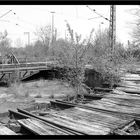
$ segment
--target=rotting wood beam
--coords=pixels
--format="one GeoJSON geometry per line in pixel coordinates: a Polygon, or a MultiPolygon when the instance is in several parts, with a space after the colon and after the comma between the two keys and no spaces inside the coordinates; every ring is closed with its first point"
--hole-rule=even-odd
{"type": "Polygon", "coordinates": [[[12,119],[15,118],[22,119],[29,118],[29,116],[25,114],[11,110],[7,110],[9,111],[9,115],[12,119]]]}
{"type": "Polygon", "coordinates": [[[64,129],[64,130],[69,132],[70,133],[77,135],[86,135],[86,134],[75,130],[68,128],[70,127],[65,127],[61,125],[59,125],[55,123],[54,123],[51,121],[47,120],[47,118],[45,119],[41,117],[35,115],[29,112],[22,109],[17,108],[18,112],[25,114],[38,119],[46,122],[50,124],[51,125],[53,125],[62,129],[64,129]]]}
{"type": "MultiPolygon", "coordinates": [[[[20,119],[30,118],[45,122],[47,126],[48,125],[51,126],[53,128],[63,132],[70,135],[76,134],[76,132],[69,131],[61,128],[49,123],[45,120],[41,118],[34,115],[30,116],[32,115],[26,115],[28,114],[20,113],[22,112],[19,108],[18,111],[21,111],[19,112],[13,111],[14,110],[9,110],[10,113],[14,115],[18,115],[16,116],[20,117],[20,119]],[[35,116],[35,117],[34,118],[34,116],[35,116]]],[[[26,112],[27,112],[27,111],[26,110],[26,112]]]]}
{"type": "Polygon", "coordinates": [[[32,132],[38,135],[67,135],[69,134],[62,132],[64,131],[59,131],[58,129],[54,129],[48,125],[46,125],[46,123],[42,121],[39,121],[35,119],[27,118],[29,119],[24,119],[18,120],[18,123],[24,127],[24,128],[28,129],[32,132]]]}
{"type": "Polygon", "coordinates": [[[94,122],[94,124],[91,120],[91,122],[87,121],[80,117],[78,118],[80,119],[74,119],[76,118],[65,114],[57,113],[52,113],[50,112],[48,118],[50,115],[52,119],[53,118],[57,118],[59,121],[59,119],[65,121],[66,121],[73,124],[77,124],[80,130],[82,127],[85,127],[85,129],[88,128],[86,129],[90,128],[93,132],[94,133],[96,132],[98,135],[99,133],[106,134],[104,133],[108,134],[107,133],[109,134],[111,130],[111,129],[105,126],[101,125],[97,124],[99,123],[94,122]]]}
{"type": "Polygon", "coordinates": [[[65,105],[71,107],[78,107],[90,110],[99,111],[105,113],[111,114],[117,116],[124,116],[125,114],[126,117],[130,117],[136,120],[140,121],[140,117],[134,114],[134,115],[126,113],[122,112],[124,113],[121,112],[113,111],[102,109],[95,107],[90,107],[85,105],[70,103],[64,101],[56,100],[54,101],[50,101],[51,103],[65,105]]]}
{"type": "Polygon", "coordinates": [[[120,130],[126,131],[127,129],[135,124],[135,121],[134,121],[130,123],[120,130]]]}
{"type": "Polygon", "coordinates": [[[17,135],[15,132],[3,125],[0,125],[0,135],[17,135]]]}
{"type": "Polygon", "coordinates": [[[122,130],[118,129],[116,130],[114,130],[113,134],[118,135],[132,135],[122,130]]]}

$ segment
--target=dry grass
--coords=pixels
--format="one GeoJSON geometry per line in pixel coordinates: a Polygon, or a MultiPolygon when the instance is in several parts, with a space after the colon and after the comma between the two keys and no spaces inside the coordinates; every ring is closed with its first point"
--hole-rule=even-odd
{"type": "Polygon", "coordinates": [[[29,97],[29,93],[27,89],[26,87],[25,89],[25,85],[21,83],[15,83],[11,84],[11,85],[7,90],[7,91],[9,94],[13,94],[15,98],[24,97],[26,98],[29,97]]]}
{"type": "Polygon", "coordinates": [[[28,83],[18,83],[20,84],[16,83],[12,84],[11,85],[7,90],[8,95],[9,94],[13,94],[16,98],[22,97],[26,97],[25,98],[30,96],[31,97],[37,98],[41,98],[45,97],[53,99],[54,98],[60,96],[65,96],[70,94],[71,96],[74,92],[75,91],[66,84],[67,83],[62,83],[62,81],[55,80],[51,81],[47,80],[41,80],[37,81],[28,83]]]}

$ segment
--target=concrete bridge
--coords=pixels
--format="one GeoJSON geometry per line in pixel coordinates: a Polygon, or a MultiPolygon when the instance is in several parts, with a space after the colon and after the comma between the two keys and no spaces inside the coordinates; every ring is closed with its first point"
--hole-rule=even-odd
{"type": "Polygon", "coordinates": [[[27,63],[11,64],[0,64],[0,81],[5,77],[11,78],[12,74],[16,74],[14,73],[18,74],[18,78],[21,80],[31,76],[37,73],[42,70],[49,70],[55,67],[56,65],[56,63],[51,61],[46,61],[48,62],[37,62],[27,63]]]}

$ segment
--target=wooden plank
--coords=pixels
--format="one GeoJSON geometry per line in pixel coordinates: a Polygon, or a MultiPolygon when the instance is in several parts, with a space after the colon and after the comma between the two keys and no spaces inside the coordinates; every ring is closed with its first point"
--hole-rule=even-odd
{"type": "Polygon", "coordinates": [[[113,132],[115,135],[132,135],[122,130],[118,129],[113,132]]]}
{"type": "Polygon", "coordinates": [[[24,113],[20,113],[22,112],[22,110],[18,109],[20,111],[21,111],[21,112],[16,112],[11,110],[9,110],[10,113],[14,115],[14,113],[16,118],[17,116],[19,120],[19,118],[22,119],[29,118],[33,119],[31,118],[36,119],[41,121],[45,121],[46,124],[47,125],[53,128],[61,131],[65,133],[71,135],[76,134],[78,133],[66,130],[54,125],[54,123],[52,123],[46,122],[47,121],[37,116],[33,115],[28,115],[31,113],[26,114],[28,113],[22,114],[24,113]]]}
{"type": "Polygon", "coordinates": [[[67,128],[69,127],[65,127],[60,124],[59,125],[52,121],[47,120],[42,117],[40,117],[31,113],[30,113],[27,111],[20,109],[16,109],[20,112],[23,113],[28,116],[31,117],[36,118],[42,121],[44,121],[50,125],[50,126],[55,127],[58,129],[61,129],[62,132],[62,129],[65,133],[72,134],[81,135],[83,135],[86,134],[78,131],[76,131],[72,129],[67,128]]]}
{"type": "Polygon", "coordinates": [[[58,118],[62,118],[63,120],[67,120],[68,121],[76,124],[81,126],[82,125],[86,126],[94,130],[97,130],[99,132],[100,131],[104,133],[105,132],[106,132],[110,133],[111,131],[112,130],[107,127],[102,126],[104,125],[99,125],[98,123],[94,122],[94,124],[91,120],[91,122],[85,120],[87,119],[83,119],[80,117],[76,118],[75,116],[70,116],[63,113],[51,113],[48,115],[53,116],[58,118]]]}
{"type": "Polygon", "coordinates": [[[140,81],[140,77],[121,77],[121,80],[132,81],[140,81]]]}
{"type": "Polygon", "coordinates": [[[103,98],[102,101],[110,102],[115,104],[118,105],[123,105],[128,107],[132,107],[139,108],[140,110],[140,102],[136,103],[134,99],[134,101],[130,100],[126,100],[115,98],[103,98]]]}
{"type": "Polygon", "coordinates": [[[140,75],[139,74],[135,74],[127,73],[123,76],[126,77],[140,77],[140,75]]]}
{"type": "Polygon", "coordinates": [[[74,122],[70,122],[61,118],[59,118],[51,116],[52,117],[39,117],[42,118],[44,120],[46,120],[48,122],[52,122],[59,126],[63,128],[65,128],[78,132],[82,134],[89,135],[105,134],[109,134],[106,132],[100,132],[96,130],[90,130],[92,129],[88,126],[86,126],[82,124],[79,125],[79,123],[77,124],[74,122]]]}
{"type": "Polygon", "coordinates": [[[0,126],[0,135],[17,135],[15,132],[5,126],[1,125],[0,126]]]}
{"type": "Polygon", "coordinates": [[[19,123],[26,128],[30,130],[36,134],[41,135],[67,135],[67,134],[63,132],[53,128],[40,121],[33,119],[21,119],[23,120],[18,120],[19,123]]]}
{"type": "Polygon", "coordinates": [[[103,114],[95,114],[92,112],[93,113],[86,112],[82,110],[83,111],[77,109],[73,110],[75,109],[71,110],[73,109],[67,109],[67,112],[65,111],[58,112],[55,114],[60,115],[63,117],[67,117],[68,119],[72,119],[76,121],[79,120],[89,125],[94,126],[98,125],[100,127],[113,129],[117,128],[119,123],[120,123],[122,121],[118,121],[120,122],[118,123],[117,124],[118,120],[117,122],[115,119],[111,121],[109,117],[107,116],[105,116],[105,117],[101,115],[103,114]],[[102,119],[100,119],[101,117],[102,116],[102,119]]]}
{"type": "Polygon", "coordinates": [[[107,102],[99,101],[101,102],[91,102],[87,104],[86,105],[86,106],[100,108],[101,109],[113,111],[123,113],[134,114],[137,115],[135,114],[139,115],[140,113],[140,109],[139,108],[135,108],[131,107],[130,109],[130,107],[122,106],[107,102]]]}
{"type": "Polygon", "coordinates": [[[140,85],[134,84],[136,85],[125,84],[121,84],[117,87],[130,88],[131,88],[135,90],[140,90],[140,85]]]}
{"type": "Polygon", "coordinates": [[[96,121],[99,120],[101,122],[106,122],[114,125],[114,123],[117,127],[121,125],[121,124],[125,124],[133,120],[132,118],[124,117],[125,118],[118,116],[113,115],[115,114],[110,114],[94,111],[94,112],[90,110],[85,109],[76,107],[76,109],[81,110],[79,111],[84,111],[87,116],[85,117],[90,116],[92,120],[93,117],[96,121]]]}
{"type": "Polygon", "coordinates": [[[62,114],[60,114],[64,116],[63,117],[67,116],[71,117],[69,118],[75,120],[80,120],[87,124],[92,126],[97,125],[103,127],[112,129],[117,128],[115,124],[117,123],[115,123],[113,124],[108,121],[109,122],[98,120],[100,119],[96,119],[89,117],[86,115],[88,117],[84,117],[86,116],[80,114],[79,116],[79,113],[69,112],[71,113],[64,114],[66,115],[62,114]],[[74,114],[71,114],[72,113],[74,114]]]}
{"type": "Polygon", "coordinates": [[[115,98],[128,99],[135,99],[140,101],[140,95],[132,94],[120,94],[122,95],[118,94],[108,94],[103,96],[108,98],[111,97],[115,98]]]}
{"type": "MultiPolygon", "coordinates": [[[[112,94],[122,95],[127,94],[127,93],[120,90],[114,89],[113,88],[112,94]]],[[[106,96],[106,95],[105,94],[105,96],[106,96]]]]}
{"type": "Polygon", "coordinates": [[[120,130],[126,131],[127,129],[135,124],[135,121],[133,121],[127,125],[120,130]]]}
{"type": "Polygon", "coordinates": [[[69,109],[65,110],[66,113],[70,113],[69,112],[78,115],[76,116],[81,116],[81,115],[85,117],[86,118],[92,119],[92,120],[97,120],[95,121],[99,120],[100,122],[103,121],[103,122],[107,121],[107,123],[111,122],[110,123],[113,121],[114,122],[121,121],[119,120],[123,118],[117,116],[101,112],[97,111],[90,110],[82,108],[76,107],[73,109],[69,109]],[[91,118],[95,118],[93,119],[91,118]]]}
{"type": "Polygon", "coordinates": [[[132,119],[122,116],[124,117],[117,116],[113,114],[110,114],[104,113],[98,110],[92,110],[86,109],[75,107],[73,108],[67,109],[63,111],[61,111],[61,113],[60,112],[60,111],[56,114],[60,113],[60,114],[65,115],[68,117],[68,116],[76,119],[87,121],[87,123],[90,122],[92,124],[93,121],[93,124],[97,124],[104,127],[113,128],[117,128],[114,126],[118,126],[116,124],[120,125],[120,123],[125,124],[123,123],[127,123],[132,120],[132,119]]]}
{"type": "MultiPolygon", "coordinates": [[[[80,104],[75,104],[62,101],[56,100],[56,102],[52,101],[51,102],[51,103],[55,102],[54,103],[65,105],[72,107],[78,106],[78,107],[90,110],[95,111],[97,111],[110,114],[113,115],[115,115],[123,117],[123,116],[126,117],[132,117],[130,118],[137,117],[135,118],[140,119],[138,116],[133,116],[127,113],[121,112],[120,112],[113,110],[105,109],[109,106],[106,106],[104,107],[102,104],[101,106],[103,106],[103,107],[98,107],[97,105],[96,107],[93,105],[88,104],[84,105],[80,104]]],[[[101,105],[99,103],[99,106],[101,105]]]]}
{"type": "Polygon", "coordinates": [[[121,90],[128,93],[139,94],[140,94],[140,90],[139,89],[129,88],[122,87],[118,87],[115,89],[121,90]]]}
{"type": "Polygon", "coordinates": [[[103,131],[105,132],[101,131],[100,131],[96,129],[92,129],[88,126],[83,124],[77,123],[70,121],[70,122],[67,120],[61,118],[55,117],[57,116],[53,117],[55,116],[48,117],[44,116],[46,117],[41,117],[47,120],[55,122],[56,124],[61,125],[65,127],[69,128],[73,130],[78,131],[87,135],[106,135],[110,133],[108,132],[103,131]]]}
{"type": "Polygon", "coordinates": [[[139,102],[136,100],[129,100],[114,98],[103,98],[102,101],[103,102],[111,103],[117,105],[118,107],[122,107],[123,106],[129,109],[129,108],[132,109],[130,108],[135,109],[133,108],[140,110],[140,102],[139,102]]]}

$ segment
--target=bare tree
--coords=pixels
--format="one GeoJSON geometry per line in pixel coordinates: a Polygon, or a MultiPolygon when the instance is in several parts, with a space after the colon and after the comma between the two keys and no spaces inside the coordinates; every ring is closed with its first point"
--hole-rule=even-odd
{"type": "Polygon", "coordinates": [[[10,51],[11,49],[11,40],[7,37],[8,35],[8,33],[6,29],[4,32],[0,32],[0,52],[4,54],[6,52],[10,51]]]}
{"type": "Polygon", "coordinates": [[[43,26],[37,29],[37,32],[36,30],[35,34],[38,38],[38,40],[40,40],[43,44],[44,46],[49,47],[51,39],[51,26],[49,25],[45,25],[47,26],[43,26]]]}
{"type": "Polygon", "coordinates": [[[134,28],[133,26],[132,34],[133,40],[135,44],[140,45],[140,6],[137,7],[139,8],[134,9],[133,8],[131,12],[135,17],[136,19],[137,20],[133,21],[134,28]]]}
{"type": "MultiPolygon", "coordinates": [[[[87,86],[84,84],[85,76],[85,66],[89,61],[88,55],[87,54],[88,50],[91,46],[90,44],[92,36],[94,30],[91,31],[90,35],[88,40],[82,40],[80,35],[72,30],[69,24],[67,22],[67,28],[70,36],[70,40],[68,41],[64,40],[62,44],[53,48],[54,50],[54,55],[58,61],[60,65],[66,68],[66,75],[65,80],[67,80],[70,85],[74,87],[75,91],[75,99],[77,99],[77,95],[81,95],[82,98],[85,91],[83,87],[87,86]]],[[[63,74],[64,76],[64,73],[63,74]]]]}
{"type": "Polygon", "coordinates": [[[23,41],[19,38],[17,38],[14,43],[16,45],[14,46],[19,48],[24,46],[23,43],[23,41]]]}

